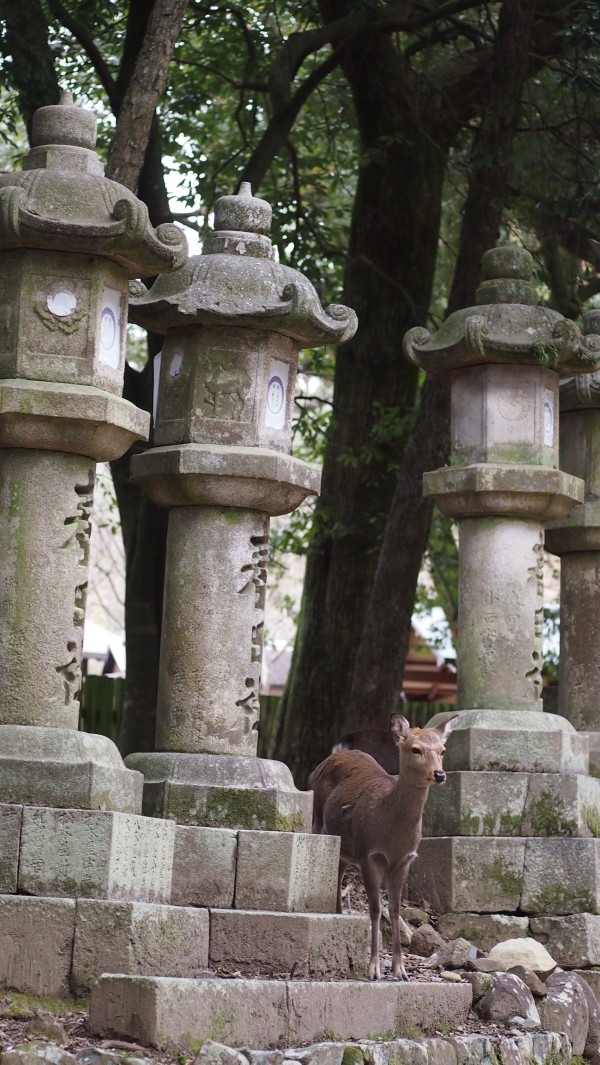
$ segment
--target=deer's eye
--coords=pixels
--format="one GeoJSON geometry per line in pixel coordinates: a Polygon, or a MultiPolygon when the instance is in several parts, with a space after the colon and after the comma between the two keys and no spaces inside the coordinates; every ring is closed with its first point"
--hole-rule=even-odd
{"type": "Polygon", "coordinates": [[[422,755],[422,751],[420,748],[412,746],[411,750],[413,754],[422,755]]]}

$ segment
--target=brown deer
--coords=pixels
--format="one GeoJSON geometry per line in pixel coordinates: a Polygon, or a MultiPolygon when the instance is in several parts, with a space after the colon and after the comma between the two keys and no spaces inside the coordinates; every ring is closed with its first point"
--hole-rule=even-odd
{"type": "Polygon", "coordinates": [[[339,835],[341,839],[337,902],[337,912],[341,914],[341,883],[346,867],[351,864],[359,864],[368,900],[371,924],[371,954],[368,969],[369,980],[380,979],[379,940],[381,912],[380,886],[385,878],[387,888],[393,941],[392,960],[392,977],[408,980],[402,956],[399,921],[401,895],[410,864],[415,857],[421,837],[422,815],[430,785],[444,783],[446,776],[442,764],[445,740],[460,716],[456,714],[433,728],[411,728],[409,723],[401,714],[391,714],[390,729],[399,752],[399,774],[397,782],[368,754],[355,750],[340,750],[330,755],[311,774],[307,785],[314,790],[313,832],[339,835]]]}

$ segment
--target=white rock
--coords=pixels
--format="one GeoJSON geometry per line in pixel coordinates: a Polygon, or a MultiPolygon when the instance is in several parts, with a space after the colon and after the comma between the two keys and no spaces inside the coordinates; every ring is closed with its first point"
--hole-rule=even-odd
{"type": "Polygon", "coordinates": [[[495,945],[488,953],[488,957],[493,960],[505,962],[508,969],[519,964],[534,972],[543,980],[554,971],[557,964],[542,944],[531,938],[517,938],[504,941],[495,945]]]}

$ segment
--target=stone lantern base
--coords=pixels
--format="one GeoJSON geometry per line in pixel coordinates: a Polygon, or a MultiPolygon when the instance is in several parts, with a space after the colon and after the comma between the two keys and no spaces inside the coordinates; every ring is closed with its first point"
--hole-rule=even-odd
{"type": "MultiPolygon", "coordinates": [[[[560,716],[539,711],[474,709],[460,711],[460,718],[452,732],[444,760],[446,770],[491,771],[554,774],[588,774],[588,746],[585,738],[576,732],[572,724],[560,716]]],[[[447,716],[441,714],[433,717],[428,727],[437,724],[447,716]]]]}
{"type": "Polygon", "coordinates": [[[261,829],[289,832],[311,832],[312,793],[296,791],[290,770],[282,762],[254,757],[159,752],[132,754],[126,760],[126,765],[144,774],[143,812],[148,815],[173,819],[179,824],[237,829],[261,829]]]}
{"type": "Polygon", "coordinates": [[[600,780],[589,776],[587,739],[562,717],[539,712],[474,710],[463,712],[448,744],[445,764],[448,771],[446,786],[431,793],[423,817],[423,838],[409,874],[409,890],[412,898],[425,899],[448,920],[461,914],[559,916],[600,913],[600,780]]]}
{"type": "Polygon", "coordinates": [[[0,726],[0,802],[82,810],[106,810],[137,814],[141,813],[143,779],[140,773],[125,768],[117,747],[106,737],[61,728],[8,724],[0,726]]]}

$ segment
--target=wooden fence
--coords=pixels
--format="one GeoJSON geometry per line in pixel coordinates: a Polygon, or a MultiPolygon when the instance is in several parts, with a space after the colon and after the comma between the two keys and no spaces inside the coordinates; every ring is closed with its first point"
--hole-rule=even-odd
{"type": "MultiPolygon", "coordinates": [[[[116,742],[119,734],[123,709],[124,689],[124,678],[89,675],[84,678],[79,726],[82,731],[104,735],[116,742]]],[[[258,751],[259,757],[270,758],[274,757],[275,746],[279,715],[280,696],[262,696],[260,700],[261,706],[258,751]]],[[[424,727],[434,714],[451,711],[456,708],[452,704],[433,702],[414,702],[404,704],[403,713],[414,727],[424,727]]]]}

